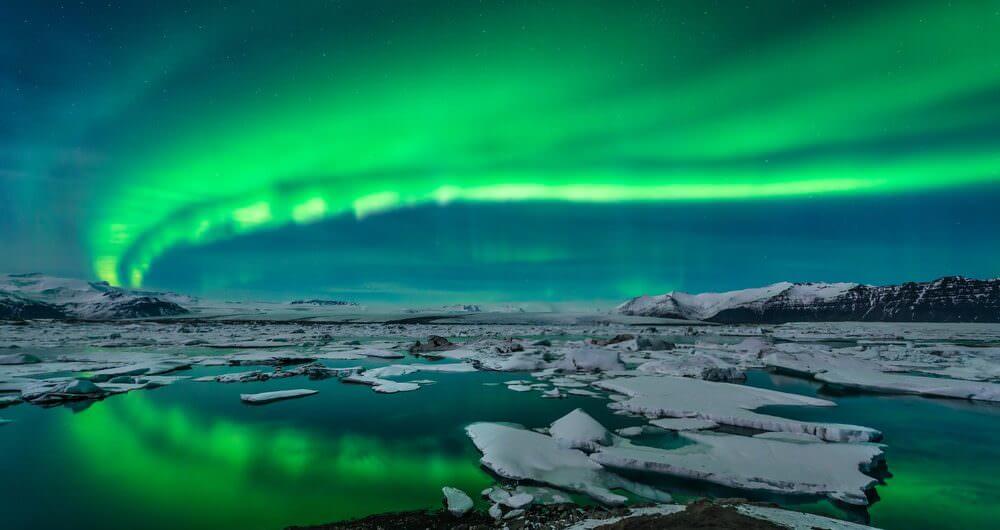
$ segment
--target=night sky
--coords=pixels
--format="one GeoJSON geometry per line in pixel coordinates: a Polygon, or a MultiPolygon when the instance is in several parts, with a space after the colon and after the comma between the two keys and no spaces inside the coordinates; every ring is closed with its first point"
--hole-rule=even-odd
{"type": "Polygon", "coordinates": [[[739,288],[786,280],[897,282],[953,274],[1000,277],[1000,1],[541,2],[255,1],[68,2],[12,0],[0,6],[0,271],[58,274],[231,298],[341,297],[367,302],[410,303],[539,301],[595,303],[674,289],[695,291],[739,288]]]}

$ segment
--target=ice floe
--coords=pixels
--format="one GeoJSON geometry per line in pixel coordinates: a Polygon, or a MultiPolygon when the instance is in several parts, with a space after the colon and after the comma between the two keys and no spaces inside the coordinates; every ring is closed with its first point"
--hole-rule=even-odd
{"type": "Polygon", "coordinates": [[[786,494],[806,494],[824,496],[854,505],[868,505],[866,493],[878,482],[861,471],[875,471],[884,461],[882,448],[876,444],[846,443],[800,443],[710,432],[699,433],[683,432],[678,435],[695,443],[671,450],[635,445],[626,441],[613,447],[602,448],[590,457],[602,465],[701,480],[735,488],[786,494]]]}
{"type": "Polygon", "coordinates": [[[654,500],[669,501],[669,494],[624,479],[606,470],[581,451],[564,447],[551,437],[513,425],[481,422],[470,425],[465,429],[473,442],[483,455],[480,461],[484,466],[503,478],[514,480],[529,480],[549,485],[569,491],[585,494],[605,504],[617,505],[625,502],[627,497],[611,492],[612,489],[621,488],[654,500]]]}
{"type": "Polygon", "coordinates": [[[879,371],[880,364],[865,361],[816,346],[799,346],[794,348],[786,347],[765,357],[764,362],[769,367],[793,374],[810,376],[819,381],[838,387],[874,392],[896,394],[913,394],[926,396],[1000,402],[1000,384],[942,377],[928,377],[879,371]]]}
{"type": "Polygon", "coordinates": [[[442,492],[446,508],[451,514],[457,517],[463,516],[473,508],[473,501],[463,490],[447,486],[442,488],[442,492]]]}
{"type": "Polygon", "coordinates": [[[306,389],[294,389],[290,390],[286,390],[249,394],[240,394],[241,401],[252,404],[263,404],[281,400],[303,397],[318,393],[318,390],[306,389]]]}
{"type": "Polygon", "coordinates": [[[736,384],[704,381],[696,379],[668,376],[642,376],[611,379],[595,382],[598,387],[629,396],[627,400],[609,403],[610,408],[646,416],[652,419],[665,417],[676,418],[696,418],[708,420],[721,424],[767,431],[804,432],[831,441],[875,441],[881,439],[881,432],[871,428],[851,425],[805,422],[757,413],[753,409],[771,405],[816,406],[836,406],[833,402],[825,400],[736,384]]]}
{"type": "Polygon", "coordinates": [[[577,408],[554,422],[550,425],[549,432],[550,436],[562,446],[590,452],[596,451],[600,446],[610,445],[613,441],[613,435],[602,425],[581,409],[577,408]]]}

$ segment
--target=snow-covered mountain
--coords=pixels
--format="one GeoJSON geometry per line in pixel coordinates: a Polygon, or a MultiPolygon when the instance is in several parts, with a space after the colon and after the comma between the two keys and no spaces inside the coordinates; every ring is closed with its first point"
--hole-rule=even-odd
{"type": "Polygon", "coordinates": [[[764,287],[719,293],[690,294],[677,291],[657,296],[639,296],[618,306],[617,311],[625,315],[649,316],[729,323],[776,323],[800,321],[876,321],[899,322],[1000,322],[1000,279],[978,280],[952,276],[924,283],[910,282],[898,285],[874,286],[852,283],[795,283],[783,282],[764,287]]]}
{"type": "Polygon", "coordinates": [[[191,302],[192,298],[173,294],[129,290],[111,286],[105,282],[88,282],[81,280],[54,277],[33,273],[29,274],[10,274],[0,275],[0,319],[15,319],[38,318],[101,320],[169,316],[189,313],[180,303],[191,302]]]}

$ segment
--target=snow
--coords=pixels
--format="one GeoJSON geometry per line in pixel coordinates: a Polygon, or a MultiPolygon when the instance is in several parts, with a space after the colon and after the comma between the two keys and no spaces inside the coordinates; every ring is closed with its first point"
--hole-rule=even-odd
{"type": "Polygon", "coordinates": [[[358,350],[354,353],[367,357],[386,359],[400,359],[405,357],[405,355],[399,352],[389,351],[390,350],[374,349],[369,348],[358,350]]]}
{"type": "Polygon", "coordinates": [[[15,354],[0,355],[0,365],[14,365],[35,364],[42,361],[36,356],[24,353],[15,354]]]}
{"type": "Polygon", "coordinates": [[[569,371],[606,371],[623,370],[624,366],[617,351],[602,348],[586,347],[575,348],[566,351],[563,360],[557,367],[569,371]]]}
{"type": "Polygon", "coordinates": [[[81,379],[70,379],[61,381],[41,381],[22,390],[21,398],[31,403],[40,404],[56,403],[66,401],[103,398],[108,395],[108,391],[87,380],[81,379]]]}
{"type": "Polygon", "coordinates": [[[651,516],[665,516],[685,511],[686,506],[678,504],[660,504],[655,506],[635,508],[630,509],[627,515],[596,519],[587,519],[579,522],[567,528],[567,530],[591,530],[602,527],[609,526],[634,517],[651,516]]]}
{"type": "MultiPolygon", "coordinates": [[[[769,521],[792,530],[877,530],[872,527],[833,519],[817,515],[749,504],[741,504],[733,506],[737,511],[749,517],[769,521]]],[[[664,516],[682,512],[686,510],[688,506],[675,504],[661,504],[656,506],[636,508],[631,509],[627,515],[604,518],[586,519],[571,526],[566,530],[589,530],[614,524],[632,518],[657,515],[664,516]]]]}
{"type": "Polygon", "coordinates": [[[818,515],[769,507],[746,504],[742,504],[736,507],[737,511],[747,516],[768,521],[788,528],[792,530],[872,530],[873,527],[825,517],[818,515]]]}
{"type": "Polygon", "coordinates": [[[445,500],[445,505],[448,510],[453,516],[460,517],[464,515],[473,508],[473,501],[463,490],[447,486],[442,488],[442,492],[445,500]]]}
{"type": "Polygon", "coordinates": [[[90,379],[95,382],[103,382],[119,376],[154,375],[163,374],[178,370],[190,368],[190,364],[182,361],[153,361],[143,363],[129,364],[122,366],[94,371],[90,373],[90,379]]]}
{"type": "Polygon", "coordinates": [[[169,293],[134,291],[111,286],[106,283],[97,283],[76,279],[54,277],[37,274],[1,274],[0,279],[0,294],[14,295],[30,301],[36,301],[56,306],[70,316],[78,318],[96,319],[134,318],[144,316],[163,316],[184,313],[186,309],[174,304],[186,303],[192,299],[169,293]],[[141,313],[152,312],[149,314],[131,314],[137,309],[137,305],[146,306],[139,309],[141,313]]]}
{"type": "Polygon", "coordinates": [[[594,384],[601,388],[630,396],[627,400],[610,403],[608,407],[654,418],[668,417],[675,418],[699,418],[722,424],[768,431],[801,432],[812,434],[829,441],[874,441],[881,438],[881,433],[871,428],[849,425],[805,422],[756,413],[754,409],[771,405],[814,406],[836,406],[833,402],[809,397],[729,383],[721,383],[669,376],[642,376],[601,381],[594,384]]]}
{"type": "Polygon", "coordinates": [[[613,441],[613,435],[602,425],[581,409],[577,408],[552,423],[549,429],[550,436],[558,442],[561,446],[589,452],[595,451],[601,446],[610,445],[613,441]]]}
{"type": "Polygon", "coordinates": [[[810,375],[819,381],[840,387],[873,392],[896,394],[913,394],[926,396],[1000,402],[1000,384],[940,377],[927,377],[883,372],[879,370],[880,364],[812,346],[800,346],[796,348],[786,347],[765,357],[764,361],[767,366],[802,375],[810,375]]]}
{"type": "Polygon", "coordinates": [[[418,390],[421,385],[409,382],[398,382],[369,375],[366,371],[358,374],[347,376],[341,380],[346,383],[355,383],[370,386],[372,390],[378,393],[391,394],[418,390]]]}
{"type": "Polygon", "coordinates": [[[503,504],[513,509],[519,509],[531,504],[534,498],[531,494],[525,493],[518,493],[508,497],[502,501],[503,504]]]}
{"type": "Polygon", "coordinates": [[[262,404],[276,401],[301,397],[312,395],[318,393],[318,391],[309,389],[294,389],[251,394],[240,394],[241,401],[253,404],[262,404]]]}
{"type": "Polygon", "coordinates": [[[696,418],[664,418],[649,421],[651,425],[664,429],[676,431],[689,431],[711,429],[719,426],[716,422],[708,420],[696,418]]]}
{"type": "Polygon", "coordinates": [[[865,493],[877,483],[875,479],[862,473],[862,469],[874,469],[883,459],[882,449],[876,444],[832,443],[800,443],[709,432],[699,433],[683,432],[678,435],[696,443],[670,450],[634,445],[626,441],[613,447],[603,448],[590,456],[595,461],[606,466],[658,473],[679,477],[702,480],[734,488],[785,494],[803,494],[824,496],[854,505],[868,505],[865,493]]]}
{"type": "Polygon", "coordinates": [[[20,395],[14,394],[0,394],[0,408],[16,404],[22,401],[20,395]]]}
{"type": "Polygon", "coordinates": [[[529,480],[569,491],[587,495],[605,504],[620,505],[626,501],[626,497],[612,492],[616,488],[623,488],[641,496],[660,501],[669,501],[669,495],[624,479],[606,470],[581,451],[562,447],[551,437],[518,427],[504,424],[482,422],[469,425],[466,431],[479,451],[483,453],[481,464],[501,477],[512,480],[529,480]]]}
{"type": "Polygon", "coordinates": [[[680,352],[646,362],[637,367],[637,371],[655,374],[670,375],[684,377],[692,377],[714,381],[736,381],[745,379],[745,373],[737,367],[710,354],[696,351],[690,353],[680,352]]]}
{"type": "Polygon", "coordinates": [[[724,311],[731,309],[759,305],[770,299],[780,295],[786,295],[791,302],[798,304],[807,304],[836,297],[860,285],[855,283],[807,283],[795,284],[788,282],[780,282],[768,286],[724,292],[692,294],[676,291],[661,295],[653,296],[644,295],[630,300],[617,307],[619,312],[631,315],[674,315],[693,320],[706,320],[724,311]]]}

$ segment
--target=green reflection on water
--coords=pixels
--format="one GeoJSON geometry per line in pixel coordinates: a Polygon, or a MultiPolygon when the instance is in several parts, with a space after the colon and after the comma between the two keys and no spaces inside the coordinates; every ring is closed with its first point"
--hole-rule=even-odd
{"type": "Polygon", "coordinates": [[[328,437],[285,426],[274,427],[205,416],[180,406],[160,407],[154,404],[155,394],[133,393],[95,404],[84,413],[63,417],[62,424],[74,441],[65,447],[79,457],[79,463],[113,495],[126,502],[141,503],[144,510],[181,510],[197,518],[198,526],[219,525],[248,528],[274,528],[293,523],[321,522],[386,511],[421,508],[438,504],[441,485],[451,485],[475,492],[487,486],[492,480],[478,468],[476,459],[455,455],[414,449],[410,444],[392,443],[354,433],[328,437]]]}

